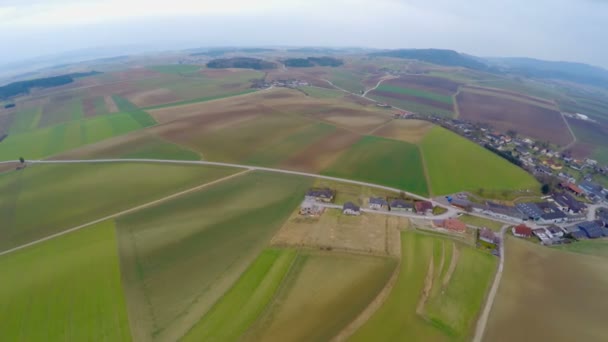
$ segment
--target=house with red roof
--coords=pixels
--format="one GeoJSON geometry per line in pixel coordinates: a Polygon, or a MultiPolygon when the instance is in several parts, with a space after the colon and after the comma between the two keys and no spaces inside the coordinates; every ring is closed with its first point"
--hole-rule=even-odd
{"type": "Polygon", "coordinates": [[[432,214],[433,209],[433,205],[431,202],[427,201],[419,201],[415,203],[415,208],[417,213],[426,215],[428,214],[432,214]]]}
{"type": "Polygon", "coordinates": [[[433,222],[435,226],[456,232],[461,233],[465,232],[467,227],[465,223],[457,219],[454,219],[450,218],[452,219],[441,220],[437,220],[433,222]]]}
{"type": "Polygon", "coordinates": [[[527,238],[532,236],[533,235],[533,231],[529,226],[528,228],[525,224],[521,224],[511,229],[514,236],[522,238],[527,238]]]}

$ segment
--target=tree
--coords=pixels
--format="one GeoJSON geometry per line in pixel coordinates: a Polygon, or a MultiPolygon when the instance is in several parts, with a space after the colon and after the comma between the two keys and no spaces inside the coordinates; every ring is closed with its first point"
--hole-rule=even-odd
{"type": "Polygon", "coordinates": [[[542,185],[541,190],[542,194],[545,195],[549,194],[551,190],[551,188],[549,184],[546,183],[542,185]]]}
{"type": "Polygon", "coordinates": [[[24,164],[25,162],[24,158],[22,157],[20,157],[19,160],[21,164],[24,164]]]}

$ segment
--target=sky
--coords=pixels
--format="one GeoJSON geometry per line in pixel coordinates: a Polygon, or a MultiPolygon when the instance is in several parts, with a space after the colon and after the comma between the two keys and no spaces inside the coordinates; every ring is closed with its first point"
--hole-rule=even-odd
{"type": "Polygon", "coordinates": [[[0,37],[3,47],[0,57],[0,65],[35,57],[82,49],[118,47],[128,53],[139,50],[174,49],[213,46],[315,46],[391,48],[444,48],[481,56],[515,56],[587,63],[608,68],[608,45],[605,40],[608,29],[608,0],[470,0],[464,1],[442,0],[176,0],[167,1],[145,0],[0,0],[0,37]]]}

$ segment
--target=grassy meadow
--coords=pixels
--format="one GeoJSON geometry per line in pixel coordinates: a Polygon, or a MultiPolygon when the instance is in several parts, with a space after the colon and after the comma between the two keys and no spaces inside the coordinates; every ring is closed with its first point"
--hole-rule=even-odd
{"type": "Polygon", "coordinates": [[[608,257],[608,240],[600,239],[596,239],[594,240],[581,240],[571,244],[555,246],[554,249],[564,251],[587,255],[602,257],[608,257]]]}
{"type": "Polygon", "coordinates": [[[368,95],[377,101],[395,106],[399,108],[411,111],[417,113],[425,115],[439,115],[447,117],[453,117],[454,114],[452,110],[448,110],[405,99],[399,99],[392,97],[388,97],[379,95],[373,92],[368,95]]]}
{"type": "Polygon", "coordinates": [[[451,105],[453,104],[453,100],[451,96],[435,93],[428,91],[420,90],[422,89],[407,88],[386,84],[382,84],[376,89],[379,91],[384,91],[392,93],[402,94],[431,100],[444,103],[451,105]]]}
{"type": "Polygon", "coordinates": [[[364,136],[339,157],[330,167],[322,172],[326,175],[369,182],[393,187],[424,195],[429,193],[419,150],[417,146],[404,142],[372,136],[364,136]]]}
{"type": "Polygon", "coordinates": [[[176,340],[185,335],[239,279],[241,275],[263,250],[272,236],[299,203],[304,192],[310,184],[309,180],[293,176],[252,172],[120,218],[117,222],[123,277],[133,335],[137,340],[176,340]]]}
{"type": "Polygon", "coordinates": [[[608,311],[603,300],[608,294],[608,265],[605,258],[564,252],[515,238],[509,237],[506,241],[506,260],[502,279],[488,322],[484,339],[490,341],[544,340],[551,341],[604,341],[606,337],[606,327],[605,318],[608,311]]]}
{"type": "Polygon", "coordinates": [[[434,127],[421,142],[421,148],[429,175],[431,188],[434,195],[450,194],[462,191],[477,191],[481,189],[491,191],[509,191],[525,189],[532,189],[536,190],[539,186],[537,182],[530,174],[489,151],[462,137],[441,127],[434,127]]]}
{"type": "Polygon", "coordinates": [[[0,331],[0,341],[90,341],[97,340],[120,341],[130,341],[131,337],[127,315],[125,299],[121,286],[121,279],[115,229],[113,221],[107,221],[0,257],[0,267],[2,274],[0,285],[0,318],[2,324],[0,331]]]}
{"type": "Polygon", "coordinates": [[[161,73],[172,74],[186,74],[193,73],[201,69],[201,66],[197,65],[175,64],[170,65],[161,65],[149,66],[146,68],[161,73]]]}
{"type": "Polygon", "coordinates": [[[0,214],[4,223],[0,226],[0,250],[4,250],[98,219],[228,175],[238,171],[234,169],[211,167],[132,163],[122,164],[86,164],[34,165],[18,172],[0,174],[0,214]]]}
{"type": "Polygon", "coordinates": [[[298,88],[307,95],[315,98],[324,99],[328,99],[344,97],[345,93],[339,90],[335,89],[331,89],[318,87],[308,86],[298,88]]]}
{"type": "Polygon", "coordinates": [[[491,256],[437,235],[429,235],[412,231],[401,232],[402,256],[398,278],[391,292],[384,303],[364,325],[351,337],[350,341],[464,341],[470,339],[483,301],[488,290],[497,265],[497,259],[491,256]]]}

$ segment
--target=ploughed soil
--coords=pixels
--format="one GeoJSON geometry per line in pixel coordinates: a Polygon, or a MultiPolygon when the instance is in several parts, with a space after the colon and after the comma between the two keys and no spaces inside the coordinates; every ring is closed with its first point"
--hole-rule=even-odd
{"type": "Polygon", "coordinates": [[[155,89],[138,91],[130,93],[126,96],[128,100],[134,104],[139,107],[148,107],[167,103],[174,102],[181,100],[175,93],[168,89],[164,88],[157,88],[155,89]]]}
{"type": "Polygon", "coordinates": [[[95,99],[91,97],[87,97],[82,100],[83,108],[83,109],[85,117],[92,117],[96,115],[96,112],[94,102],[95,99]]]}
{"type": "Polygon", "coordinates": [[[558,111],[543,107],[537,106],[527,102],[516,101],[506,98],[461,91],[457,97],[461,119],[482,122],[490,125],[494,128],[504,132],[509,130],[513,130],[523,135],[532,137],[538,140],[551,142],[562,146],[566,145],[572,141],[573,139],[561,115],[558,111]]]}

